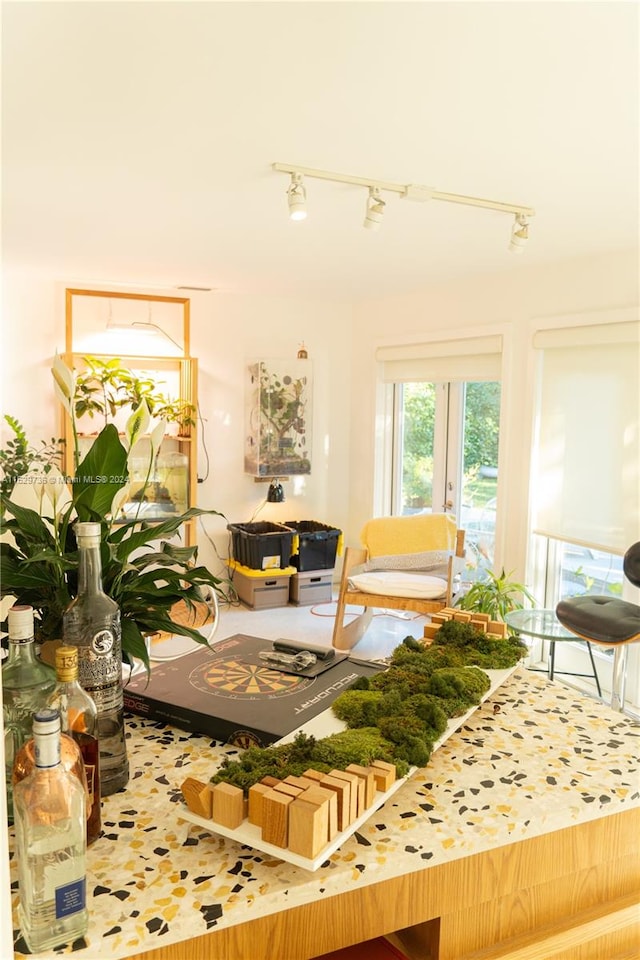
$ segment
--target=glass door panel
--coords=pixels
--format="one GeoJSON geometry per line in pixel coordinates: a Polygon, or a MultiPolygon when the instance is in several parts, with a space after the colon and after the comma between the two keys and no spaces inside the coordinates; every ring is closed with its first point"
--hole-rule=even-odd
{"type": "Polygon", "coordinates": [[[499,430],[500,383],[483,382],[407,383],[395,385],[395,432],[392,505],[393,514],[408,514],[420,512],[453,512],[467,533],[466,543],[470,571],[492,566],[494,558],[499,430]]]}

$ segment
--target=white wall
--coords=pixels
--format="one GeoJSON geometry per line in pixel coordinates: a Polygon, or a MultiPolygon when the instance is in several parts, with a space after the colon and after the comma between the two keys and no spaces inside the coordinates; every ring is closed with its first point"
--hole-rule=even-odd
{"type": "MultiPolygon", "coordinates": [[[[199,396],[210,463],[208,479],[198,487],[198,506],[222,511],[231,522],[249,522],[264,500],[266,488],[243,473],[244,369],[250,359],[294,356],[303,340],[314,368],[313,461],[311,476],[286,484],[287,503],[264,506],[255,519],[318,519],[344,529],[346,542],[356,544],[362,523],[375,512],[376,441],[385,427],[376,406],[377,368],[374,356],[377,345],[460,333],[500,331],[504,338],[503,419],[501,435],[501,502],[506,516],[498,543],[501,563],[523,575],[527,543],[527,503],[533,405],[534,354],[530,340],[537,318],[627,306],[638,303],[638,262],[635,251],[556,263],[540,268],[527,267],[525,254],[520,265],[510,271],[437,283],[406,296],[352,305],[249,296],[193,293],[191,303],[191,353],[199,359],[199,396]]],[[[3,290],[2,413],[12,413],[23,422],[32,441],[57,435],[59,410],[53,396],[49,367],[54,351],[64,346],[64,286],[69,284],[5,266],[3,290]]],[[[227,556],[228,535],[224,521],[207,517],[198,529],[200,559],[218,573],[218,556],[227,556]]],[[[204,476],[205,460],[200,442],[199,473],[204,476]]]]}
{"type": "MultiPolygon", "coordinates": [[[[199,445],[199,476],[205,477],[204,440],[209,453],[209,474],[197,490],[197,506],[223,512],[230,522],[249,522],[266,498],[267,486],[244,474],[244,372],[250,360],[295,356],[304,340],[313,372],[313,439],[311,476],[298,478],[285,485],[286,503],[264,505],[255,519],[276,521],[314,519],[343,528],[347,524],[350,415],[351,306],[337,303],[325,304],[300,300],[193,293],[191,300],[191,352],[199,361],[199,401],[204,424],[199,445]]],[[[0,412],[15,415],[24,425],[31,443],[59,435],[60,408],[54,396],[50,368],[55,350],[64,351],[64,286],[79,286],[78,281],[63,282],[5,266],[3,288],[2,400],[0,412]]],[[[229,537],[224,519],[206,517],[198,528],[199,560],[217,574],[225,572],[218,558],[226,558],[229,537]]],[[[11,434],[3,423],[0,427],[3,442],[11,434]]],[[[160,294],[174,291],[135,289],[139,292],[160,294]]],[[[100,285],[97,289],[118,289],[100,285]]]]}
{"type": "Polygon", "coordinates": [[[533,407],[534,357],[530,339],[538,318],[605,310],[638,304],[638,251],[627,252],[585,259],[572,259],[542,267],[527,267],[525,252],[520,266],[501,273],[431,284],[428,288],[406,296],[357,304],[354,309],[354,342],[359,345],[353,356],[354,409],[351,438],[351,475],[348,534],[355,543],[358,530],[375,509],[376,436],[381,431],[376,419],[377,366],[374,356],[377,345],[428,340],[470,333],[502,332],[504,344],[503,387],[500,462],[501,487],[498,491],[505,517],[497,547],[498,561],[523,578],[527,547],[527,513],[533,407]]]}

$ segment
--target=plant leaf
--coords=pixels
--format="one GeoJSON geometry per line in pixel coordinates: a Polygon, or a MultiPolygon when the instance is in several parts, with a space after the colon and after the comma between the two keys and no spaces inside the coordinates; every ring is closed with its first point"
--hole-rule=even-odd
{"type": "Polygon", "coordinates": [[[154,523],[132,521],[119,525],[111,534],[109,539],[112,543],[117,544],[116,555],[120,561],[124,559],[136,550],[155,540],[176,534],[187,520],[200,516],[209,515],[219,516],[226,520],[223,514],[215,510],[206,510],[198,508],[190,508],[182,514],[167,520],[154,523]]]}
{"type": "Polygon", "coordinates": [[[103,519],[109,511],[115,495],[128,482],[127,453],[118,436],[117,430],[113,424],[107,424],[93,443],[91,448],[77,468],[72,490],[72,498],[78,517],[82,521],[96,518],[103,519]]]}
{"type": "Polygon", "coordinates": [[[55,392],[68,414],[72,417],[72,403],[75,392],[75,373],[69,368],[56,351],[52,367],[52,371],[55,392]]]}

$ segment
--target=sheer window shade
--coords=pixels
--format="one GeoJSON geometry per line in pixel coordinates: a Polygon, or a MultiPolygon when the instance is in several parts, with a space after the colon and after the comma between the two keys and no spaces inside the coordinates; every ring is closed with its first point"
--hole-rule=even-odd
{"type": "Polygon", "coordinates": [[[383,364],[382,379],[388,383],[404,382],[489,381],[499,380],[501,376],[501,362],[502,336],[497,335],[446,341],[440,341],[379,347],[376,352],[376,359],[383,364]]]}
{"type": "Polygon", "coordinates": [[[582,544],[609,552],[621,554],[640,537],[639,409],[640,325],[636,322],[541,331],[534,338],[534,346],[543,352],[533,490],[534,531],[548,537],[582,544]]]}

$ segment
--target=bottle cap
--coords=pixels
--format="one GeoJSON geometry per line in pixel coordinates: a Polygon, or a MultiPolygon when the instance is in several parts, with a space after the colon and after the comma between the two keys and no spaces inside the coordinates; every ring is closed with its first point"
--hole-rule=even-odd
{"type": "Polygon", "coordinates": [[[33,735],[53,734],[60,731],[60,715],[58,710],[53,708],[42,708],[35,713],[33,717],[33,735]]]}
{"type": "Polygon", "coordinates": [[[75,525],[76,538],[91,538],[95,537],[100,538],[101,534],[101,525],[97,522],[90,522],[87,521],[83,522],[77,522],[75,525]]]}
{"type": "Polygon", "coordinates": [[[29,640],[34,636],[34,614],[33,607],[29,605],[13,605],[8,612],[8,621],[9,637],[13,639],[29,640]]]}
{"type": "Polygon", "coordinates": [[[64,682],[75,680],[78,676],[78,651],[76,647],[68,645],[64,645],[57,648],[55,652],[55,668],[58,679],[64,682]]]}

